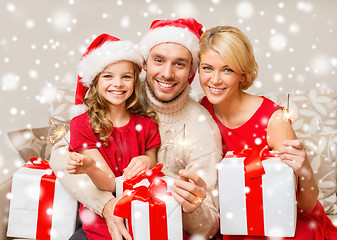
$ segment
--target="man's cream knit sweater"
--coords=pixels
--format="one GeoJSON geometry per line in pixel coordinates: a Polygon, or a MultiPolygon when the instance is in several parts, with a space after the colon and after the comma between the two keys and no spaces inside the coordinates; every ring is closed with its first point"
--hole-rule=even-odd
{"type": "Polygon", "coordinates": [[[190,85],[173,101],[164,103],[157,100],[153,95],[147,84],[145,84],[146,100],[148,106],[156,111],[159,121],[159,128],[161,140],[161,146],[158,152],[157,162],[163,163],[163,173],[168,176],[175,178],[179,178],[178,171],[181,169],[186,169],[196,173],[204,179],[207,184],[207,196],[203,203],[198,209],[191,213],[187,214],[183,214],[183,227],[187,232],[195,234],[197,233],[207,237],[214,236],[218,230],[219,226],[219,216],[217,186],[217,165],[222,159],[222,143],[220,132],[213,118],[205,108],[189,97],[190,85]]]}

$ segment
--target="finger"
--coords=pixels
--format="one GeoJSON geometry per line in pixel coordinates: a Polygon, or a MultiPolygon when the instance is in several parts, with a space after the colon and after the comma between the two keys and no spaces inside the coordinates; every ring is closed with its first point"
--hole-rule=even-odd
{"type": "Polygon", "coordinates": [[[304,157],[305,153],[305,151],[301,150],[300,150],[291,146],[283,146],[285,147],[281,147],[279,151],[281,155],[286,154],[298,156],[300,156],[304,157]]]}
{"type": "Polygon", "coordinates": [[[119,232],[117,227],[115,223],[110,223],[110,225],[109,223],[110,227],[108,227],[109,232],[112,238],[112,240],[123,240],[122,236],[119,232]]]}
{"type": "Polygon", "coordinates": [[[124,238],[128,240],[132,240],[132,238],[125,226],[123,218],[118,217],[114,216],[116,226],[117,226],[119,232],[124,238]]]}
{"type": "Polygon", "coordinates": [[[180,180],[182,180],[188,182],[189,182],[189,179],[185,177],[181,176],[180,175],[180,180]]]}
{"type": "Polygon", "coordinates": [[[179,188],[184,190],[185,191],[190,193],[191,194],[195,195],[195,196],[204,198],[206,196],[204,188],[198,186],[193,182],[187,182],[182,180],[176,179],[175,181],[174,179],[174,184],[175,188],[179,188]]]}
{"type": "Polygon", "coordinates": [[[128,172],[126,176],[125,174],[125,177],[126,179],[130,179],[139,174],[140,174],[140,172],[144,170],[144,167],[142,166],[137,166],[139,167],[135,167],[128,172]]]}
{"type": "Polygon", "coordinates": [[[293,170],[297,170],[299,166],[298,165],[295,161],[289,160],[282,160],[282,162],[286,164],[292,168],[293,170]]]}
{"type": "Polygon", "coordinates": [[[188,201],[175,192],[173,190],[172,195],[175,199],[182,207],[183,212],[188,213],[192,212],[199,207],[199,206],[188,201]]]}
{"type": "Polygon", "coordinates": [[[198,197],[192,193],[188,191],[185,191],[187,190],[182,188],[176,187],[174,187],[173,190],[174,192],[184,199],[190,203],[192,203],[192,204],[197,202],[198,201],[198,197]]]}
{"type": "Polygon", "coordinates": [[[67,170],[69,174],[76,174],[77,172],[75,169],[73,170],[67,170]]]}
{"type": "Polygon", "coordinates": [[[132,160],[131,161],[127,167],[122,171],[124,171],[123,175],[126,174],[135,166],[136,162],[137,161],[132,160]]]}
{"type": "Polygon", "coordinates": [[[206,188],[207,186],[206,182],[197,174],[188,170],[184,169],[179,171],[179,175],[184,178],[190,179],[197,185],[201,187],[202,187],[206,188]]]}
{"type": "Polygon", "coordinates": [[[302,142],[297,139],[293,140],[286,140],[282,143],[285,144],[283,145],[290,146],[299,150],[305,149],[304,148],[304,147],[302,143],[302,142]]]}

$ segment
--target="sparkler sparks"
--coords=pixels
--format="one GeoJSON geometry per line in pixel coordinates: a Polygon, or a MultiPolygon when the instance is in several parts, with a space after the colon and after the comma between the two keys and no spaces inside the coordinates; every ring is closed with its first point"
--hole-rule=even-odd
{"type": "Polygon", "coordinates": [[[58,140],[62,138],[64,138],[67,143],[73,151],[75,151],[74,150],[67,139],[66,140],[65,135],[67,132],[67,128],[66,130],[65,124],[59,125],[57,125],[52,119],[51,122],[55,127],[56,128],[53,133],[53,134],[48,136],[48,137],[41,136],[40,139],[42,140],[46,140],[53,144],[58,140]]]}

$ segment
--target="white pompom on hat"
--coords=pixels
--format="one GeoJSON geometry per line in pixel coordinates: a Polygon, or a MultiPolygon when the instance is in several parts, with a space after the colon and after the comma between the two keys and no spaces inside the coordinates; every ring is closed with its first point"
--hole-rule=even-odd
{"type": "Polygon", "coordinates": [[[83,100],[93,81],[98,74],[104,70],[104,68],[113,63],[124,60],[130,61],[136,63],[141,70],[143,59],[139,51],[132,42],[128,41],[123,41],[115,37],[105,33],[98,36],[90,45],[82,56],[77,68],[78,78],[75,96],[75,105],[70,110],[71,119],[72,118],[86,111],[87,107],[83,104],[83,100]]]}
{"type": "Polygon", "coordinates": [[[149,53],[152,48],[159,44],[164,43],[176,43],[180,44],[184,46],[191,52],[192,58],[192,69],[193,75],[189,80],[189,84],[193,81],[195,73],[198,67],[199,63],[199,41],[201,36],[203,32],[203,26],[193,18],[180,18],[182,19],[168,20],[157,20],[153,21],[148,32],[144,35],[140,43],[140,49],[141,53],[145,60],[148,58],[149,53]]]}

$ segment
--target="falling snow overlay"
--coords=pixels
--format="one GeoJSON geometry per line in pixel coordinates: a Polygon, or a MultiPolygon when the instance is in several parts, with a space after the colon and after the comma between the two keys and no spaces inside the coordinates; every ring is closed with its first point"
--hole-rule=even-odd
{"type": "MultiPolygon", "coordinates": [[[[51,113],[64,117],[65,109],[52,107],[54,102],[62,98],[56,94],[59,88],[74,90],[77,82],[76,68],[82,54],[94,38],[104,32],[137,43],[146,31],[153,20],[183,17],[194,17],[204,25],[205,29],[218,25],[232,25],[241,29],[251,40],[259,67],[259,77],[248,91],[252,93],[278,92],[284,94],[313,89],[324,91],[329,87],[337,88],[337,48],[335,47],[337,39],[337,17],[335,12],[337,1],[327,0],[322,3],[311,0],[282,1],[248,0],[227,1],[223,0],[140,0],[136,1],[116,0],[103,0],[99,1],[85,0],[36,0],[30,1],[2,0],[0,4],[0,27],[2,31],[0,38],[0,103],[1,107],[0,130],[0,180],[8,179],[24,162],[8,138],[7,133],[15,130],[48,127],[51,113]]],[[[320,122],[314,115],[312,122],[302,124],[299,122],[293,127],[305,131],[320,131],[323,125],[327,128],[337,124],[332,121],[320,122]]],[[[319,98],[314,105],[327,113],[332,120],[337,112],[329,112],[328,103],[319,98]]],[[[191,95],[195,99],[199,99],[204,95],[197,80],[193,82],[191,95]]],[[[0,197],[0,201],[10,198],[10,193],[0,197]]],[[[336,152],[336,144],[332,145],[330,140],[331,151],[336,152]]],[[[318,149],[322,145],[327,146],[329,142],[319,142],[318,149]]],[[[304,105],[301,114],[309,114],[306,109],[304,105]]],[[[0,235],[2,232],[2,217],[0,223],[0,235]]],[[[204,121],[204,116],[200,116],[198,121],[204,121]]],[[[71,102],[73,98],[68,96],[67,102],[71,102]]],[[[196,235],[193,239],[202,239],[196,235]]],[[[137,130],[141,130],[141,126],[137,126],[137,130]]]]}

